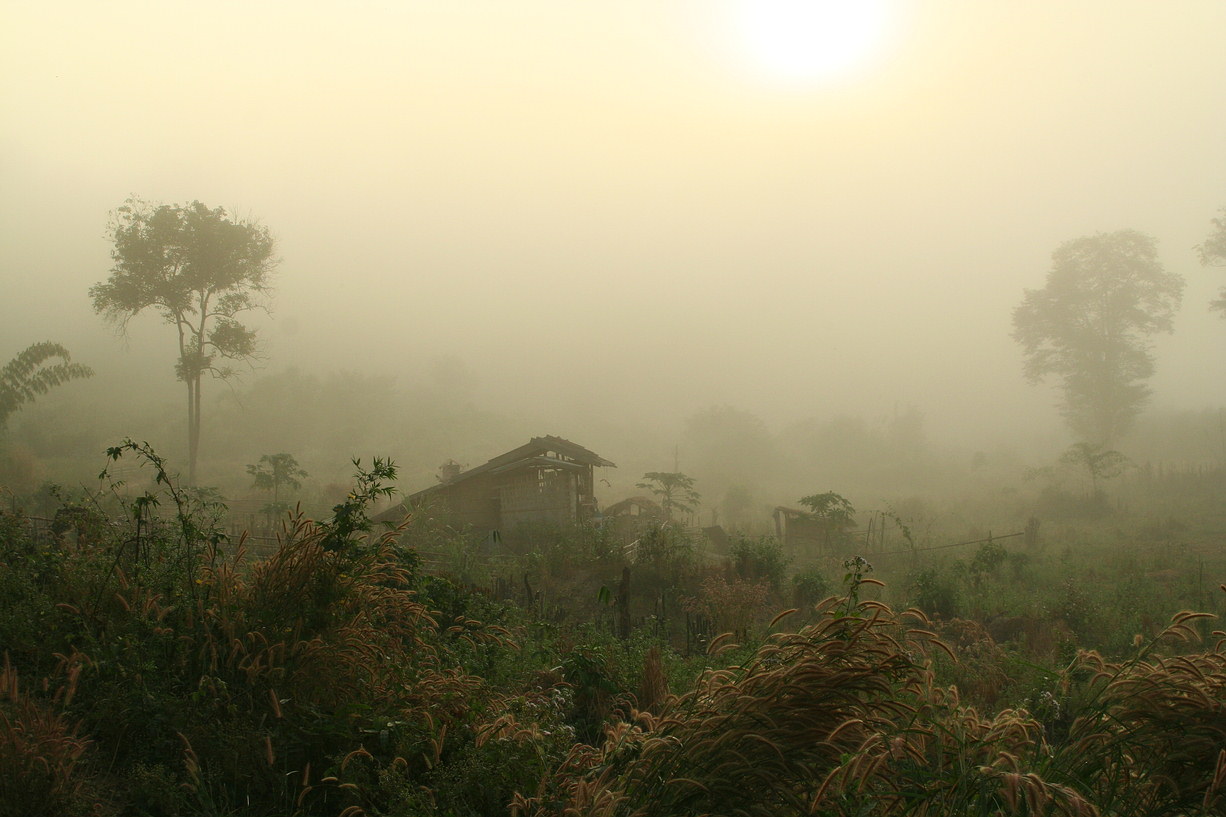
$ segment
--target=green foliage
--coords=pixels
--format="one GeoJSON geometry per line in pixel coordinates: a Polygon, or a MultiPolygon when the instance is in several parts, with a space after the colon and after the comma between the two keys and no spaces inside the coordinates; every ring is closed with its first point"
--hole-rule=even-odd
{"type": "Polygon", "coordinates": [[[843,583],[845,587],[845,603],[843,609],[844,615],[851,616],[855,608],[860,603],[861,586],[867,583],[881,585],[880,581],[865,578],[867,574],[873,571],[873,565],[861,555],[857,555],[852,558],[844,560],[842,565],[846,572],[843,577],[843,583]]]}
{"type": "Polygon", "coordinates": [[[809,508],[808,518],[814,522],[821,530],[825,546],[847,543],[849,531],[855,527],[855,510],[849,500],[833,491],[800,498],[799,503],[809,508]]]}
{"type": "Polygon", "coordinates": [[[1180,276],[1163,270],[1153,239],[1131,229],[1070,240],[1056,249],[1044,289],[1026,291],[1023,301],[1013,312],[1013,335],[1025,352],[1024,376],[1033,384],[1051,375],[1059,379],[1063,395],[1062,411],[1071,428],[1097,445],[1109,446],[1131,426],[1150,392],[1144,382],[1154,373],[1154,359],[1146,339],[1152,334],[1172,331],[1174,313],[1180,304],[1184,283],[1180,276]]]}
{"type": "MultiPolygon", "coordinates": [[[[124,514],[71,544],[33,538],[23,518],[0,514],[0,558],[13,568],[1,573],[0,625],[17,670],[47,680],[37,701],[15,713],[0,700],[0,766],[65,769],[62,786],[92,787],[100,773],[117,800],[150,815],[189,813],[269,813],[336,814],[351,805],[390,804],[377,792],[394,779],[425,781],[452,757],[468,757],[494,692],[475,695],[484,683],[463,666],[487,669],[490,677],[520,683],[497,655],[513,650],[506,631],[473,619],[471,613],[495,609],[456,597],[433,613],[417,598],[414,574],[388,536],[363,538],[366,506],[395,474],[391,463],[378,459],[369,471],[359,468],[356,489],[325,526],[299,519],[267,561],[247,564],[241,547],[224,556],[225,540],[200,513],[197,495],[179,486],[164,462],[148,445],[128,440],[107,451],[113,461],[133,454],[153,470],[153,489],[127,499],[111,484],[124,514]],[[358,772],[357,752],[382,771],[367,792],[341,786],[358,772]],[[91,743],[106,762],[90,763],[84,780],[69,764],[91,743]],[[29,735],[38,722],[49,728],[48,741],[5,743],[6,736],[29,735]],[[66,746],[63,762],[48,752],[66,746]]],[[[520,786],[532,765],[514,769],[508,779],[520,786]]],[[[76,813],[61,797],[53,813],[76,813]]],[[[13,773],[27,786],[36,782],[27,771],[13,773]]],[[[17,688],[7,673],[0,690],[17,688]]],[[[512,791],[493,789],[505,803],[512,791]]]]}
{"type": "Polygon", "coordinates": [[[990,541],[980,545],[971,561],[969,568],[973,575],[996,577],[1002,565],[1007,561],[1009,554],[1005,547],[998,543],[990,541]]]}
{"type": "Polygon", "coordinates": [[[397,468],[391,460],[375,457],[369,470],[362,467],[360,459],[351,460],[356,472],[355,485],[344,501],[334,507],[332,521],[320,525],[324,533],[323,547],[328,550],[346,551],[362,545],[359,535],[370,532],[372,524],[367,512],[371,503],[379,498],[392,496],[395,492],[394,482],[397,477],[397,468]]]}
{"type": "Polygon", "coordinates": [[[280,494],[282,486],[299,490],[301,486],[300,478],[309,476],[305,469],[301,468],[294,456],[288,453],[270,454],[263,455],[258,463],[247,465],[247,473],[253,477],[253,487],[260,490],[271,491],[273,495],[272,502],[265,509],[270,515],[284,512],[289,508],[281,503],[280,494]]]}
{"type": "Polygon", "coordinates": [[[674,511],[681,511],[688,515],[694,513],[698,506],[700,496],[694,487],[695,479],[681,472],[648,472],[643,475],[643,481],[636,483],[636,487],[649,491],[658,498],[666,521],[674,521],[674,511]]]}
{"type": "Polygon", "coordinates": [[[911,595],[912,604],[926,613],[948,619],[957,615],[959,610],[959,593],[956,581],[950,572],[938,566],[929,566],[916,570],[910,577],[908,583],[911,595]]]}
{"type": "Polygon", "coordinates": [[[48,341],[34,344],[22,351],[0,369],[0,430],[4,429],[10,416],[24,405],[54,387],[74,379],[91,377],[93,370],[83,365],[71,363],[70,353],[62,345],[48,341]],[[47,364],[55,359],[60,362],[47,364]]]}
{"type": "Polygon", "coordinates": [[[765,582],[772,590],[777,591],[782,587],[789,559],[784,555],[781,545],[772,536],[763,536],[752,538],[742,535],[735,536],[730,548],[730,560],[732,569],[736,576],[743,580],[754,582],[765,582]]]}
{"type": "Polygon", "coordinates": [[[810,608],[819,602],[830,596],[834,588],[831,582],[819,569],[809,568],[794,574],[792,578],[793,590],[793,605],[798,608],[810,608]]]}
{"type": "MultiPolygon", "coordinates": [[[[0,636],[20,686],[0,684],[0,789],[15,779],[25,813],[52,789],[28,770],[56,769],[50,813],[144,814],[463,815],[503,814],[512,800],[525,815],[880,814],[1106,813],[1141,817],[1218,812],[1222,805],[1217,749],[1226,739],[1220,715],[1226,664],[1220,645],[1203,648],[1155,635],[1154,609],[1194,601],[1205,583],[1185,545],[1189,522],[1172,518],[1098,542],[1084,529],[1045,523],[1045,536],[1065,557],[1032,550],[1026,564],[991,540],[949,565],[929,564],[898,592],[941,614],[939,622],[896,615],[867,591],[895,566],[889,555],[844,562],[845,595],[816,606],[791,632],[762,637],[774,599],[765,579],[783,572],[784,559],[769,538],[738,540],[726,569],[700,563],[682,527],[663,524],[640,540],[630,587],[671,612],[684,605],[749,638],[735,650],[716,638],[706,653],[682,658],[679,636],[648,617],[622,640],[595,599],[630,557],[593,540],[586,529],[535,532],[520,557],[550,563],[531,581],[557,603],[525,606],[419,570],[411,544],[441,542],[429,519],[411,519],[394,535],[371,532],[367,508],[396,474],[390,461],[358,468],[353,492],[321,526],[299,518],[267,560],[253,562],[220,533],[206,494],[181,488],[165,462],[145,444],[128,440],[107,452],[112,461],[135,457],[149,475],[148,491],[112,483],[109,493],[73,498],[50,526],[0,513],[0,636]],[[956,618],[963,600],[983,622],[956,618]],[[1108,646],[1112,659],[1076,648],[1108,646]]],[[[791,578],[798,608],[830,595],[825,562],[791,578]]],[[[1190,635],[1198,620],[1184,616],[1169,633],[1190,635]]],[[[472,551],[482,570],[506,559],[472,551]]]]}
{"type": "Polygon", "coordinates": [[[671,565],[680,566],[688,564],[692,561],[694,556],[693,543],[684,531],[669,525],[656,525],[646,530],[637,542],[634,552],[634,564],[641,566],[654,566],[661,567],[671,565]]]}
{"type": "Polygon", "coordinates": [[[1054,607],[1051,611],[1052,615],[1068,624],[1078,635],[1084,637],[1094,635],[1092,631],[1098,619],[1098,607],[1082,583],[1070,578],[1065,580],[1061,585],[1062,591],[1054,607]]]}

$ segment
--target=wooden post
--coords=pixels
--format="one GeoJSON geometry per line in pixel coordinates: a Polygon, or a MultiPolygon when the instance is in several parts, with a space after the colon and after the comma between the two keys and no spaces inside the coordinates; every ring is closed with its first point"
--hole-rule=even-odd
{"type": "Polygon", "coordinates": [[[616,625],[618,637],[623,640],[628,640],[631,633],[631,624],[629,604],[631,569],[627,566],[623,567],[622,576],[618,589],[616,600],[617,614],[616,625]]]}

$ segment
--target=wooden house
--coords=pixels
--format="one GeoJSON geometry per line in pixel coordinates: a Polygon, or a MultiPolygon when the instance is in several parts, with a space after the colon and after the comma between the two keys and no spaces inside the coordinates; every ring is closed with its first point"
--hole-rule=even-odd
{"type": "Polygon", "coordinates": [[[517,529],[534,525],[567,525],[585,522],[595,517],[594,467],[615,467],[613,463],[577,444],[556,436],[533,437],[528,443],[469,470],[460,470],[449,461],[440,476],[440,483],[406,497],[404,502],[378,515],[375,521],[398,521],[411,509],[425,507],[457,529],[467,528],[479,532],[497,531],[502,536],[513,535],[517,529]]]}
{"type": "Polygon", "coordinates": [[[773,512],[777,540],[790,552],[801,551],[812,552],[830,543],[830,530],[818,520],[814,519],[812,513],[778,505],[773,512]]]}

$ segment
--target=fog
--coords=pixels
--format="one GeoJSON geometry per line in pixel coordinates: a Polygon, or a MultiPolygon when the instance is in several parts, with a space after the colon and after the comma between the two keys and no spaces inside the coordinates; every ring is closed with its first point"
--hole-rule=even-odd
{"type": "MultiPolygon", "coordinates": [[[[472,465],[541,433],[566,436],[617,462],[626,486],[644,469],[686,468],[685,419],[725,404],[760,419],[769,433],[846,415],[873,424],[918,414],[930,442],[967,451],[1004,446],[1057,450],[1069,442],[1051,388],[1025,385],[1009,319],[1025,288],[1041,288],[1056,246],[1078,236],[1133,227],[1156,238],[1164,265],[1188,280],[1174,335],[1159,337],[1150,413],[1209,410],[1226,405],[1226,323],[1207,309],[1223,273],[1200,265],[1195,251],[1226,199],[1226,6],[1219,2],[895,3],[880,47],[856,72],[824,83],[779,82],[761,74],[737,48],[725,5],[713,2],[211,3],[4,3],[0,29],[2,360],[40,339],[58,340],[98,373],[57,398],[106,405],[106,433],[132,434],[181,403],[171,331],[150,313],[133,321],[125,341],[93,313],[86,291],[110,272],[107,214],[131,195],[163,203],[198,201],[262,221],[277,239],[280,261],[269,316],[259,318],[264,360],[237,385],[208,384],[204,450],[244,423],[242,389],[288,371],[381,384],[426,417],[432,394],[462,394],[471,433],[444,440],[472,465]],[[504,417],[498,433],[480,433],[482,416],[504,417]]],[[[434,469],[436,453],[397,436],[407,425],[351,430],[338,423],[316,430],[340,456],[395,453],[418,480],[434,469]]],[[[384,399],[355,386],[355,401],[384,399]]],[[[253,445],[249,463],[277,444],[253,445]]]]}

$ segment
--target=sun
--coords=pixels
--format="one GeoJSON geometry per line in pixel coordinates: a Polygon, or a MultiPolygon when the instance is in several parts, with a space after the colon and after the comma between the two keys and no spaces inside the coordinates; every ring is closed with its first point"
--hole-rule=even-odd
{"type": "Polygon", "coordinates": [[[732,10],[732,21],[745,58],[766,78],[779,82],[799,84],[818,84],[852,75],[879,54],[889,29],[891,9],[887,0],[736,0],[732,10]]]}

